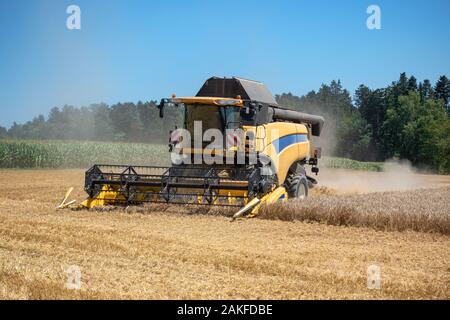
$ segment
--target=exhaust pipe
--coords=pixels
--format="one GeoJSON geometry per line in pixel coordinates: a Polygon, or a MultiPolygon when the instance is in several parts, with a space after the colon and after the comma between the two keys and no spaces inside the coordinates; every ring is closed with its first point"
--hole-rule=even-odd
{"type": "Polygon", "coordinates": [[[309,114],[296,111],[278,108],[273,108],[274,114],[274,119],[286,120],[301,123],[306,123],[311,124],[312,128],[312,135],[316,136],[320,136],[321,131],[324,123],[324,118],[320,116],[314,115],[309,114]]]}

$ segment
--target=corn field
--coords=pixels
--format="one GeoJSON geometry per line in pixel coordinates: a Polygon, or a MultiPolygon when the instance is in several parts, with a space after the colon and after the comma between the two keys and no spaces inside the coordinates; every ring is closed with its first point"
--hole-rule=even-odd
{"type": "MultiPolygon", "coordinates": [[[[97,142],[67,141],[53,140],[0,140],[0,168],[83,168],[88,167],[95,163],[116,164],[153,165],[166,165],[170,164],[170,156],[167,145],[151,144],[127,143],[97,142]]],[[[325,157],[319,162],[323,166],[333,168],[337,168],[374,171],[382,171],[382,163],[368,162],[361,162],[343,158],[325,157]]]]}
{"type": "Polygon", "coordinates": [[[7,140],[0,140],[0,168],[85,168],[90,166],[95,163],[120,164],[151,165],[166,165],[170,160],[167,146],[162,145],[119,143],[97,142],[55,141],[7,140]]]}
{"type": "Polygon", "coordinates": [[[328,168],[345,169],[357,170],[374,171],[383,171],[383,163],[379,162],[362,162],[350,159],[345,158],[333,157],[325,157],[321,160],[321,164],[328,168]]]}

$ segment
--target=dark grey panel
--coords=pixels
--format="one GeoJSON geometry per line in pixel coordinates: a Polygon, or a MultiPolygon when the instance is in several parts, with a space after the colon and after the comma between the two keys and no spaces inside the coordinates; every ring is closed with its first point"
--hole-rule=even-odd
{"type": "Polygon", "coordinates": [[[235,77],[229,78],[212,77],[207,80],[197,94],[197,96],[221,97],[228,98],[234,98],[238,95],[240,95],[242,99],[249,100],[253,100],[275,106],[277,106],[277,103],[269,90],[263,83],[256,81],[239,78],[235,77]]]}
{"type": "Polygon", "coordinates": [[[278,105],[272,94],[268,88],[262,83],[257,81],[250,80],[239,78],[234,78],[239,81],[243,88],[247,93],[251,100],[254,100],[276,106],[278,105]]]}

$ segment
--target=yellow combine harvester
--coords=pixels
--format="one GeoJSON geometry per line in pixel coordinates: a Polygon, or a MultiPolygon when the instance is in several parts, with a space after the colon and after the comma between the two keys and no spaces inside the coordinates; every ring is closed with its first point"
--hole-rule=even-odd
{"type": "Polygon", "coordinates": [[[305,198],[308,194],[308,188],[318,182],[306,174],[305,165],[311,165],[314,173],[319,171],[317,166],[321,150],[312,146],[311,137],[320,135],[324,121],[322,117],[299,112],[280,107],[264,84],[254,81],[238,78],[225,78],[213,77],[207,80],[195,97],[187,97],[162,99],[158,107],[161,119],[168,108],[177,108],[184,115],[184,129],[176,128],[171,134],[169,145],[173,162],[172,167],[101,165],[95,165],[86,172],[85,181],[85,189],[90,197],[81,204],[88,208],[105,205],[129,205],[150,202],[205,205],[231,206],[240,208],[233,217],[256,215],[261,204],[285,201],[289,198],[305,198]]]}

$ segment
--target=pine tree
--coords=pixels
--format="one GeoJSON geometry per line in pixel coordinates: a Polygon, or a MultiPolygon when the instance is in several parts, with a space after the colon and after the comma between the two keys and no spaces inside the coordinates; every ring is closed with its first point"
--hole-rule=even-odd
{"type": "Polygon", "coordinates": [[[417,91],[418,87],[417,86],[417,79],[413,76],[411,76],[408,81],[408,91],[417,91]]]}
{"type": "Polygon", "coordinates": [[[425,99],[433,98],[434,96],[434,91],[430,82],[427,78],[423,82],[419,83],[419,85],[418,90],[422,101],[427,100],[425,99]]]}
{"type": "Polygon", "coordinates": [[[446,110],[448,115],[450,116],[450,107],[449,103],[450,97],[450,80],[444,75],[440,77],[435,86],[435,94],[437,99],[442,99],[444,103],[444,107],[446,110]]]}

